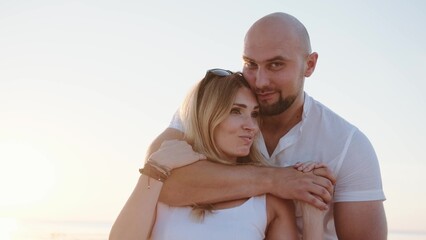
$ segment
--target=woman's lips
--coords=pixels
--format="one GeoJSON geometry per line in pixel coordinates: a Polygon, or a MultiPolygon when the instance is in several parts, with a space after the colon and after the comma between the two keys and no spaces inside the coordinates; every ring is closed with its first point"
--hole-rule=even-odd
{"type": "Polygon", "coordinates": [[[241,139],[247,144],[251,144],[253,140],[253,137],[251,136],[240,136],[241,139]]]}

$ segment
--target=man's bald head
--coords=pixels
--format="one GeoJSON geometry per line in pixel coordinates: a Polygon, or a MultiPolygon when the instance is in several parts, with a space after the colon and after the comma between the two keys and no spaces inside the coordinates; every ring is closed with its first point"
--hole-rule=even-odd
{"type": "Polygon", "coordinates": [[[245,37],[244,45],[253,45],[262,46],[268,44],[277,43],[281,42],[288,45],[289,44],[296,48],[300,48],[300,50],[306,54],[309,54],[311,52],[311,48],[309,35],[305,27],[299,20],[292,16],[288,14],[280,12],[276,12],[265,16],[260,19],[253,24],[248,31],[245,37]]]}

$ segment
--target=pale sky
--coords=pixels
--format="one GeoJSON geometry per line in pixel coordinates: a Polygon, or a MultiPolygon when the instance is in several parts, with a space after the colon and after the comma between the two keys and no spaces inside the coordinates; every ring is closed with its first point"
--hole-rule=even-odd
{"type": "Polygon", "coordinates": [[[173,114],[188,91],[204,74],[207,69],[219,67],[240,71],[243,36],[249,26],[260,17],[278,11],[290,13],[304,23],[310,33],[313,50],[319,53],[319,61],[315,73],[305,81],[305,90],[312,96],[360,128],[371,140],[379,158],[386,197],[385,206],[390,230],[413,230],[426,232],[422,219],[426,214],[425,170],[426,164],[422,143],[426,143],[426,111],[425,82],[426,3],[420,0],[378,1],[252,1],[232,1],[218,0],[207,3],[200,1],[138,1],[50,0],[31,1],[0,1],[0,218],[29,218],[33,219],[113,221],[129,196],[137,180],[147,146],[168,124],[173,114]]]}

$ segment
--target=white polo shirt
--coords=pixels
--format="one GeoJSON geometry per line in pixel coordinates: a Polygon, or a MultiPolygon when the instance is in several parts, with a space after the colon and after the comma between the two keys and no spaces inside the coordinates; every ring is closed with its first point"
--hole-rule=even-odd
{"type": "MultiPolygon", "coordinates": [[[[260,136],[258,143],[260,151],[271,163],[280,166],[290,166],[298,162],[314,161],[326,163],[336,176],[336,183],[333,201],[337,202],[385,200],[382,184],[379,164],[374,150],[370,142],[364,134],[357,128],[305,93],[305,97],[302,120],[295,126],[284,136],[280,140],[274,152],[269,156],[262,136],[260,136]]],[[[333,215],[333,208],[331,207],[325,218],[326,227],[324,239],[337,239],[334,226],[333,215]]],[[[183,131],[182,124],[177,113],[175,115],[169,126],[170,127],[183,131]]],[[[296,211],[297,221],[300,229],[302,223],[300,210],[297,206],[296,211]]]]}

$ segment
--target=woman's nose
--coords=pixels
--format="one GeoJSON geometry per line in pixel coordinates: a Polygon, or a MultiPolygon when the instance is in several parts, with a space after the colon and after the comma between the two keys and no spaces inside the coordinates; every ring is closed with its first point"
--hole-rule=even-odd
{"type": "Polygon", "coordinates": [[[257,131],[258,129],[258,124],[256,119],[255,119],[250,116],[251,117],[246,117],[243,127],[246,130],[253,131],[257,131]]]}

